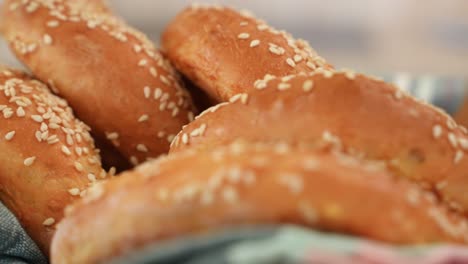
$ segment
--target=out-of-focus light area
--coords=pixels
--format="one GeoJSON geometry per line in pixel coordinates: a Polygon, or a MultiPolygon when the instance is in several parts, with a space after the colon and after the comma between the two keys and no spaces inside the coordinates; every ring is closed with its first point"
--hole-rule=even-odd
{"type": "MultiPolygon", "coordinates": [[[[360,71],[385,73],[406,72],[413,74],[431,74],[461,76],[468,76],[468,0],[427,0],[423,1],[419,0],[298,0],[278,1],[266,0],[227,0],[214,3],[228,5],[241,9],[247,9],[277,28],[291,32],[296,37],[306,39],[324,57],[339,68],[343,67],[352,68],[360,71]]],[[[178,0],[165,1],[159,0],[109,0],[115,11],[132,25],[147,33],[155,42],[159,42],[159,37],[165,26],[177,13],[190,3],[190,1],[178,0]]],[[[0,43],[0,63],[18,64],[7,50],[5,42],[0,43]]]]}

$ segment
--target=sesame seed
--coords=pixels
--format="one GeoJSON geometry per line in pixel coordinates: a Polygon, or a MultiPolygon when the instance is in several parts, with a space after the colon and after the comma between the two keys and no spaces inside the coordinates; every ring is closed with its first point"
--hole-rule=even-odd
{"type": "Polygon", "coordinates": [[[244,94],[243,93],[241,97],[241,101],[243,104],[247,104],[248,96],[249,95],[245,93],[244,94]]]}
{"type": "Polygon", "coordinates": [[[29,157],[24,160],[24,164],[25,166],[29,166],[33,165],[33,164],[36,159],[36,158],[34,155],[33,157],[29,157]]]}
{"type": "Polygon", "coordinates": [[[39,115],[32,115],[31,117],[34,121],[39,123],[43,122],[43,117],[39,115]]]}
{"type": "Polygon", "coordinates": [[[50,226],[54,224],[55,223],[55,219],[53,218],[46,218],[48,219],[44,220],[43,225],[46,226],[50,226]]]}
{"type": "Polygon", "coordinates": [[[166,137],[168,138],[166,138],[169,143],[172,143],[176,136],[172,134],[171,134],[166,137]]]}
{"type": "Polygon", "coordinates": [[[134,47],[133,47],[135,52],[137,53],[141,52],[142,48],[140,45],[136,44],[135,43],[134,47]]]}
{"type": "Polygon", "coordinates": [[[79,156],[81,156],[83,151],[81,147],[76,147],[75,149],[75,153],[79,156]]]}
{"type": "Polygon", "coordinates": [[[11,11],[14,11],[19,7],[20,3],[18,2],[13,2],[15,3],[11,3],[9,6],[9,10],[11,11]]]}
{"type": "Polygon", "coordinates": [[[112,133],[107,133],[106,136],[107,139],[112,140],[117,140],[119,138],[119,134],[116,132],[110,132],[112,133]]]}
{"type": "Polygon", "coordinates": [[[330,71],[324,71],[323,74],[324,77],[328,79],[332,77],[333,77],[334,73],[330,71]]]}
{"type": "Polygon", "coordinates": [[[354,80],[356,78],[356,74],[354,72],[350,71],[346,71],[345,73],[345,77],[350,80],[354,80]]]}
{"type": "Polygon", "coordinates": [[[161,74],[160,79],[164,84],[169,85],[170,85],[170,84],[169,80],[164,76],[162,75],[161,74]]]}
{"type": "Polygon", "coordinates": [[[460,150],[457,150],[455,154],[454,161],[455,164],[459,163],[462,159],[464,155],[464,152],[460,150]]]}
{"type": "Polygon", "coordinates": [[[49,27],[51,27],[51,28],[59,26],[59,22],[55,20],[50,20],[52,21],[48,21],[46,25],[49,27]]]}
{"type": "Polygon", "coordinates": [[[449,133],[448,135],[448,139],[452,147],[457,148],[458,144],[457,138],[456,137],[453,133],[449,133]]]}
{"type": "Polygon", "coordinates": [[[139,163],[138,158],[135,156],[131,156],[130,159],[130,161],[132,165],[137,166],[139,163]]]}
{"type": "Polygon", "coordinates": [[[256,89],[261,90],[261,89],[265,89],[267,86],[267,82],[263,80],[257,80],[254,85],[256,89]]]}
{"type": "Polygon", "coordinates": [[[150,117],[146,114],[143,114],[145,115],[140,116],[138,120],[138,122],[144,122],[148,120],[149,118],[150,117]]]}
{"type": "Polygon", "coordinates": [[[296,64],[293,59],[289,58],[286,60],[286,61],[288,65],[294,68],[295,66],[296,68],[296,64]]]}
{"type": "Polygon", "coordinates": [[[252,48],[258,46],[260,44],[260,40],[256,39],[254,40],[252,40],[250,44],[251,49],[252,48]]]}
{"type": "Polygon", "coordinates": [[[66,139],[66,143],[71,146],[72,145],[74,144],[74,141],[71,135],[69,134],[67,134],[66,139]]]}
{"type": "Polygon", "coordinates": [[[263,31],[269,28],[268,27],[266,24],[261,24],[257,26],[257,28],[259,31],[263,31]]]}
{"type": "Polygon", "coordinates": [[[278,90],[283,91],[283,90],[287,90],[287,89],[291,88],[291,84],[287,83],[279,83],[278,86],[278,90]]]}
{"type": "Polygon", "coordinates": [[[12,140],[16,132],[15,131],[11,131],[9,132],[5,135],[5,139],[8,141],[12,140]]]}
{"type": "Polygon", "coordinates": [[[178,109],[177,107],[173,109],[171,116],[173,117],[177,116],[177,115],[179,112],[179,107],[178,109]]]}
{"type": "Polygon", "coordinates": [[[455,129],[457,125],[456,124],[453,120],[449,119],[448,119],[446,123],[447,123],[447,127],[451,130],[454,130],[455,129]]]}
{"type": "Polygon", "coordinates": [[[248,22],[246,21],[242,21],[240,24],[240,26],[247,26],[248,24],[248,22]]]}
{"type": "Polygon", "coordinates": [[[158,138],[163,138],[165,136],[165,132],[163,131],[159,131],[157,135],[158,138]]]}
{"type": "Polygon", "coordinates": [[[311,223],[315,223],[318,219],[318,216],[317,211],[313,208],[307,203],[303,201],[301,201],[298,205],[298,206],[300,213],[304,216],[307,221],[311,223]]]}
{"type": "Polygon", "coordinates": [[[43,42],[47,45],[51,45],[53,41],[51,36],[47,34],[46,33],[43,37],[43,42]]]}
{"type": "Polygon", "coordinates": [[[163,92],[162,93],[162,89],[158,88],[156,88],[154,92],[154,99],[156,99],[156,100],[160,98],[161,97],[163,92]]]}
{"type": "Polygon", "coordinates": [[[41,122],[40,130],[43,131],[43,132],[48,130],[48,128],[47,124],[43,122],[42,124],[41,122]]]}
{"type": "Polygon", "coordinates": [[[154,77],[157,77],[157,72],[156,68],[152,67],[150,67],[149,72],[150,70],[150,74],[154,77]]]}
{"type": "Polygon", "coordinates": [[[285,50],[279,47],[274,46],[270,46],[269,49],[270,52],[277,55],[283,55],[285,52],[285,50]]]}
{"type": "Polygon", "coordinates": [[[151,90],[150,87],[146,86],[145,88],[144,86],[144,90],[143,88],[145,98],[149,98],[151,94],[151,90]]]}
{"type": "Polygon", "coordinates": [[[306,64],[310,69],[315,70],[317,68],[315,64],[312,62],[308,61],[306,64]]]}
{"type": "Polygon", "coordinates": [[[41,131],[36,131],[35,134],[35,136],[38,142],[42,142],[42,135],[41,131]]]}
{"type": "Polygon", "coordinates": [[[73,188],[68,190],[69,194],[71,194],[73,196],[78,196],[80,194],[80,190],[77,188],[73,188]]]}
{"type": "Polygon", "coordinates": [[[19,117],[23,117],[25,116],[25,112],[23,108],[24,107],[18,107],[16,111],[17,116],[19,117]]]}
{"type": "Polygon", "coordinates": [[[146,59],[142,59],[138,62],[138,66],[142,67],[146,65],[147,65],[147,60],[146,59]]]}
{"type": "Polygon", "coordinates": [[[459,143],[462,149],[467,150],[468,150],[468,139],[464,138],[460,138],[462,137],[458,138],[459,143]]]}
{"type": "Polygon", "coordinates": [[[188,112],[187,116],[189,121],[193,121],[194,119],[194,114],[191,110],[190,112],[188,112]]]}
{"type": "Polygon", "coordinates": [[[288,187],[293,194],[299,194],[303,189],[303,182],[301,178],[299,176],[295,175],[291,175],[287,174],[289,175],[284,175],[279,178],[280,182],[288,187]]]}
{"type": "Polygon", "coordinates": [[[96,180],[96,176],[94,174],[90,173],[87,175],[87,177],[91,182],[95,182],[96,180]]]}
{"type": "Polygon", "coordinates": [[[224,188],[222,192],[223,198],[226,202],[231,203],[233,203],[237,201],[238,199],[238,195],[236,191],[233,187],[229,186],[228,186],[224,188]]]}
{"type": "Polygon", "coordinates": [[[306,92],[310,91],[310,89],[311,91],[314,85],[314,82],[311,80],[306,80],[303,84],[303,90],[306,92]]]}
{"type": "Polygon", "coordinates": [[[31,2],[26,8],[26,12],[28,13],[32,13],[36,11],[39,7],[39,4],[36,2],[31,2]]]}
{"type": "Polygon", "coordinates": [[[436,139],[440,138],[440,137],[442,134],[442,127],[439,125],[435,125],[433,128],[433,137],[436,139]]]}
{"type": "Polygon", "coordinates": [[[189,138],[188,140],[188,135],[187,134],[183,134],[182,136],[182,140],[183,144],[188,144],[189,138]]]}
{"type": "Polygon", "coordinates": [[[148,148],[143,144],[138,144],[136,147],[137,150],[141,152],[146,152],[144,153],[148,152],[148,148]]]}
{"type": "Polygon", "coordinates": [[[296,54],[293,59],[295,59],[293,60],[297,63],[301,61],[303,60],[301,59],[303,59],[301,55],[298,55],[296,54]]]}
{"type": "Polygon", "coordinates": [[[419,194],[418,189],[413,189],[415,188],[411,189],[410,189],[407,194],[407,198],[408,202],[412,205],[417,205],[419,203],[420,197],[420,192],[419,194]]]}
{"type": "Polygon", "coordinates": [[[75,163],[74,161],[74,166],[77,171],[82,172],[84,169],[82,164],[76,161],[75,163]]]}
{"type": "Polygon", "coordinates": [[[250,36],[250,34],[246,33],[242,33],[238,35],[238,38],[241,39],[248,39],[250,36]]]}

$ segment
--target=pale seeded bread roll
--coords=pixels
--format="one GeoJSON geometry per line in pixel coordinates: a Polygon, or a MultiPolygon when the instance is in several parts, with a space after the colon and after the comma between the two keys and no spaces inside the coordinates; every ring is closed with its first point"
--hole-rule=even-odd
{"type": "Polygon", "coordinates": [[[0,66],[0,199],[16,216],[27,232],[45,254],[49,253],[50,240],[55,230],[55,225],[62,217],[65,206],[78,199],[89,185],[106,176],[100,165],[100,158],[94,147],[93,140],[88,132],[89,128],[75,117],[65,101],[53,95],[44,84],[21,72],[0,66]]]}
{"type": "Polygon", "coordinates": [[[347,71],[322,73],[309,76],[295,76],[262,81],[265,87],[250,94],[239,94],[231,98],[231,103],[224,103],[207,110],[181,131],[174,141],[172,147],[172,152],[188,148],[209,149],[215,146],[228,144],[239,137],[251,141],[274,141],[283,140],[293,144],[299,142],[313,143],[323,138],[335,142],[351,154],[386,161],[396,174],[409,178],[434,191],[454,209],[468,212],[468,160],[465,154],[468,150],[468,139],[465,128],[456,124],[452,118],[439,109],[419,101],[395,87],[370,77],[347,71]]]}
{"type": "Polygon", "coordinates": [[[319,229],[352,234],[397,244],[415,244],[437,242],[466,243],[468,223],[461,215],[448,212],[447,208],[437,204],[433,196],[405,180],[396,178],[381,163],[364,161],[327,149],[318,150],[289,148],[287,144],[260,145],[253,143],[237,143],[232,145],[199,153],[192,151],[177,154],[143,165],[135,170],[96,187],[84,200],[76,204],[59,226],[52,247],[52,263],[68,264],[75,263],[105,263],[115,257],[124,255],[154,242],[202,233],[219,231],[223,229],[248,225],[277,224],[297,224],[319,229]]]}
{"type": "Polygon", "coordinates": [[[109,140],[123,156],[135,165],[166,152],[173,137],[193,116],[191,100],[171,65],[142,33],[132,28],[111,13],[102,1],[77,0],[63,1],[32,0],[28,1],[14,0],[6,0],[3,5],[2,21],[3,25],[3,33],[17,57],[40,79],[51,84],[55,91],[68,100],[79,118],[90,125],[97,137],[109,140]]]}
{"type": "Polygon", "coordinates": [[[236,94],[249,92],[256,80],[263,79],[266,75],[283,76],[305,72],[310,72],[320,69],[331,69],[332,67],[322,58],[303,40],[297,40],[284,31],[279,31],[267,25],[264,21],[258,20],[244,12],[238,12],[227,7],[194,5],[181,12],[167,27],[162,38],[162,44],[167,56],[183,74],[214,98],[221,102],[227,101],[230,97],[236,94]]]}

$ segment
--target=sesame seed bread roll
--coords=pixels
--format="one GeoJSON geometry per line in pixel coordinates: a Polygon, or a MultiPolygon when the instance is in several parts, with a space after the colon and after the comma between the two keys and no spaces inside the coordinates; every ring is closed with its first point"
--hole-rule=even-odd
{"type": "Polygon", "coordinates": [[[55,230],[55,224],[62,218],[64,207],[75,200],[93,183],[97,180],[106,177],[106,173],[101,169],[99,156],[94,146],[93,140],[88,133],[89,128],[74,117],[72,111],[65,101],[52,94],[44,84],[21,72],[0,66],[0,199],[16,216],[29,235],[38,245],[44,254],[48,255],[49,251],[50,241],[55,230]]]}
{"type": "Polygon", "coordinates": [[[332,68],[305,41],[293,39],[288,33],[271,28],[264,21],[258,20],[244,12],[240,13],[227,7],[194,5],[180,13],[167,27],[162,38],[162,44],[166,55],[174,64],[178,70],[203,89],[212,97],[220,102],[224,102],[237,93],[248,92],[256,81],[270,75],[283,77],[287,75],[314,71],[319,68],[326,69],[332,68]]]}
{"type": "Polygon", "coordinates": [[[464,243],[468,237],[466,220],[460,214],[448,213],[447,209],[437,203],[432,195],[406,180],[396,179],[381,163],[360,160],[326,148],[317,150],[289,148],[287,144],[269,145],[237,143],[201,153],[190,151],[176,154],[141,166],[134,171],[95,186],[82,201],[74,205],[59,225],[52,244],[51,263],[105,263],[114,257],[123,255],[157,241],[199,233],[218,231],[222,229],[247,225],[278,224],[298,224],[320,229],[353,234],[373,239],[400,244],[412,244],[436,242],[451,242],[464,243]]]}
{"type": "Polygon", "coordinates": [[[220,145],[225,145],[239,138],[251,141],[273,141],[284,140],[294,144],[298,142],[308,142],[312,144],[322,138],[342,146],[351,154],[386,161],[396,174],[412,179],[437,192],[452,208],[468,212],[468,160],[465,154],[468,149],[468,139],[465,128],[457,125],[453,119],[439,109],[419,101],[395,87],[378,80],[348,71],[311,74],[310,76],[292,76],[265,81],[265,88],[250,94],[239,94],[231,98],[231,102],[218,105],[207,110],[180,132],[173,143],[171,153],[190,148],[204,150],[220,145]]]}
{"type": "Polygon", "coordinates": [[[191,99],[182,86],[178,76],[170,64],[144,35],[127,25],[104,7],[103,1],[85,1],[81,0],[65,1],[34,0],[28,1],[6,0],[3,6],[3,32],[15,54],[40,79],[51,84],[52,88],[70,103],[79,118],[89,125],[98,138],[108,139],[122,155],[134,165],[167,152],[171,141],[184,124],[188,123],[193,116],[191,99]]]}

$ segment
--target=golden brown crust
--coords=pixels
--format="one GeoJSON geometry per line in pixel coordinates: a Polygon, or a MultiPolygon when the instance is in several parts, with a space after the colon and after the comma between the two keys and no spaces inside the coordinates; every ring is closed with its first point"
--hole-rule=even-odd
{"type": "Polygon", "coordinates": [[[168,57],[182,73],[220,102],[226,101],[232,96],[241,92],[248,92],[255,82],[266,75],[283,76],[304,72],[310,72],[318,68],[328,69],[332,67],[326,63],[324,59],[318,56],[305,41],[293,39],[290,35],[285,32],[276,30],[247,14],[241,13],[229,8],[213,6],[192,6],[179,14],[169,25],[165,31],[162,39],[163,47],[168,57]]]}
{"type": "Polygon", "coordinates": [[[101,169],[99,156],[95,150],[93,140],[88,132],[89,128],[74,117],[72,111],[64,100],[52,95],[46,86],[23,73],[0,66],[0,199],[16,216],[25,229],[45,254],[49,253],[49,244],[55,229],[55,224],[62,218],[64,207],[73,201],[92,183],[107,174],[101,169]]]}
{"type": "Polygon", "coordinates": [[[110,13],[101,1],[78,0],[70,1],[56,1],[36,0],[26,1],[9,0],[3,5],[4,19],[4,34],[14,52],[40,79],[51,84],[59,94],[68,100],[79,118],[89,124],[100,138],[108,138],[127,159],[135,164],[167,152],[170,141],[191,116],[191,101],[169,62],[155,49],[153,44],[141,33],[133,29],[110,13]]]}
{"type": "Polygon", "coordinates": [[[52,247],[52,263],[101,263],[155,241],[202,232],[213,232],[223,228],[247,225],[293,223],[321,229],[354,234],[373,239],[402,244],[437,242],[441,241],[463,243],[468,237],[466,221],[459,215],[447,212],[446,208],[437,205],[433,196],[405,180],[397,180],[379,163],[359,160],[335,151],[288,148],[286,144],[264,145],[237,143],[226,147],[202,153],[188,151],[146,164],[133,171],[105,183],[97,188],[90,199],[75,206],[59,225],[52,247]]]}
{"type": "Polygon", "coordinates": [[[291,143],[304,142],[315,142],[319,139],[324,138],[343,146],[348,152],[373,159],[386,160],[397,174],[413,179],[436,191],[455,209],[461,209],[466,212],[468,208],[468,178],[468,160],[465,156],[468,146],[468,138],[463,129],[456,124],[453,119],[438,109],[418,101],[394,87],[383,82],[349,72],[290,77],[266,81],[266,88],[251,94],[238,95],[231,99],[235,102],[216,106],[206,111],[184,129],[173,142],[172,152],[187,148],[206,149],[219,145],[224,145],[238,138],[254,141],[270,141],[285,140],[291,143]]]}
{"type": "Polygon", "coordinates": [[[468,94],[467,94],[464,99],[461,107],[455,115],[455,120],[460,124],[466,127],[468,127],[468,94]]]}

